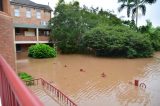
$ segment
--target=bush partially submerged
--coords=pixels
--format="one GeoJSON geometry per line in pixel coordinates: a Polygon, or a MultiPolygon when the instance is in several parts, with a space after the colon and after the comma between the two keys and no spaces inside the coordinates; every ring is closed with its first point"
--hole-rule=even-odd
{"type": "Polygon", "coordinates": [[[146,36],[129,29],[130,28],[119,26],[121,27],[116,26],[112,27],[106,26],[99,26],[95,28],[94,27],[91,31],[90,29],[83,38],[84,47],[88,47],[85,49],[88,50],[87,48],[92,48],[92,51],[98,56],[118,56],[131,58],[136,57],[148,57],[152,55],[153,51],[153,49],[150,41],[148,37],[146,36]]]}
{"type": "Polygon", "coordinates": [[[35,45],[31,45],[33,46],[29,47],[28,55],[29,57],[38,58],[47,58],[56,57],[57,53],[55,49],[55,48],[50,47],[49,45],[43,44],[37,44],[35,45]]]}
{"type": "Polygon", "coordinates": [[[23,81],[29,81],[33,79],[34,78],[30,75],[24,72],[19,72],[18,75],[23,81]]]}

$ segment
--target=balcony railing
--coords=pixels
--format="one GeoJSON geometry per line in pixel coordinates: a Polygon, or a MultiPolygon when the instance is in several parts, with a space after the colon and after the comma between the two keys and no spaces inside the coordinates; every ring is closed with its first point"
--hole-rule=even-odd
{"type": "Polygon", "coordinates": [[[1,98],[2,106],[43,106],[43,105],[39,99],[29,91],[23,83],[18,77],[11,67],[9,66],[2,56],[0,56],[0,94],[1,98]]]}
{"type": "Polygon", "coordinates": [[[30,36],[18,35],[19,36],[15,36],[15,41],[37,41],[37,37],[35,36],[30,36]]]}
{"type": "Polygon", "coordinates": [[[48,91],[48,94],[56,100],[63,106],[77,106],[77,104],[73,102],[70,98],[63,93],[57,88],[46,81],[44,79],[41,78],[37,79],[36,79],[24,82],[27,84],[25,85],[37,85],[42,86],[43,89],[48,91]]]}

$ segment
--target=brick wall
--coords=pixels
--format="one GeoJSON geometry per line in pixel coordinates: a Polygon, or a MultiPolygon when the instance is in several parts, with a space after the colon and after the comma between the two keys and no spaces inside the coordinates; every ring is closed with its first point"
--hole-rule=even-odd
{"type": "Polygon", "coordinates": [[[49,21],[51,17],[51,13],[49,12],[47,12],[43,10],[41,10],[41,19],[37,19],[36,16],[36,9],[32,8],[31,9],[31,18],[27,18],[26,15],[26,8],[28,7],[23,6],[19,6],[20,14],[20,16],[18,17],[14,16],[14,13],[15,5],[11,5],[11,14],[13,17],[13,22],[16,23],[21,24],[19,23],[27,24],[31,24],[40,25],[41,20],[42,21],[44,21],[48,22],[49,21]]]}
{"type": "Polygon", "coordinates": [[[14,70],[16,69],[15,62],[15,51],[14,47],[15,47],[14,43],[13,32],[13,27],[12,18],[6,13],[0,11],[0,53],[10,65],[14,70]]]}
{"type": "Polygon", "coordinates": [[[37,41],[37,37],[35,36],[22,36],[18,35],[20,36],[15,36],[15,41],[37,41]]]}
{"type": "Polygon", "coordinates": [[[39,36],[39,41],[48,41],[49,39],[49,37],[47,36],[39,36]]]}

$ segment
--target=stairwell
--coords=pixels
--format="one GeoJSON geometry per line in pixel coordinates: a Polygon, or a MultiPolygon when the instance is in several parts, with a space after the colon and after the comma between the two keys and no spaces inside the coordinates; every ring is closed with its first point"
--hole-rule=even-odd
{"type": "Polygon", "coordinates": [[[54,86],[49,83],[43,79],[41,78],[32,80],[28,81],[25,81],[25,83],[28,87],[42,102],[45,106],[77,106],[77,104],[76,104],[69,98],[67,96],[54,86]]]}
{"type": "Polygon", "coordinates": [[[50,96],[49,95],[46,91],[45,93],[45,90],[39,86],[29,86],[29,88],[40,100],[45,106],[62,106],[55,100],[54,99],[54,98],[50,96]]]}

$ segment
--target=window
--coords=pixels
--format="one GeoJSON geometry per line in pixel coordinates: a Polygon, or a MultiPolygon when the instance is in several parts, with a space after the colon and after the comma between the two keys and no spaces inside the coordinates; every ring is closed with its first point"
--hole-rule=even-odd
{"type": "Polygon", "coordinates": [[[26,8],[26,16],[27,18],[31,18],[31,9],[30,8],[26,8]]]}
{"type": "Polygon", "coordinates": [[[37,19],[41,19],[41,12],[38,8],[36,12],[36,17],[37,19]]]}
{"type": "Polygon", "coordinates": [[[19,17],[20,15],[20,11],[18,6],[16,6],[14,10],[15,16],[19,17]]]}

